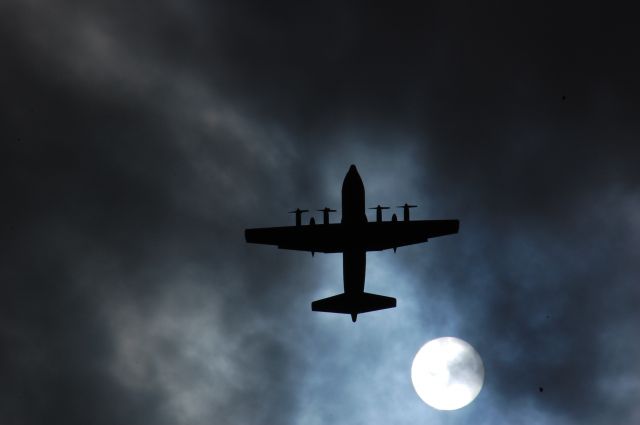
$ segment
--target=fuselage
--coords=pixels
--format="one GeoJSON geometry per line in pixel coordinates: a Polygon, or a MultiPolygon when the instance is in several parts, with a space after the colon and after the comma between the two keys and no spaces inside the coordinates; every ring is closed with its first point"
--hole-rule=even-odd
{"type": "Polygon", "coordinates": [[[365,211],[365,196],[364,185],[360,176],[355,166],[351,165],[344,179],[342,187],[342,224],[355,225],[363,224],[367,222],[365,211]]]}
{"type": "Polygon", "coordinates": [[[364,292],[366,265],[366,251],[365,247],[361,245],[361,239],[358,235],[363,227],[367,222],[365,211],[365,195],[363,182],[355,166],[351,165],[345,177],[342,187],[342,223],[345,227],[349,242],[343,253],[343,269],[344,291],[347,295],[356,296],[360,293],[364,292]]]}

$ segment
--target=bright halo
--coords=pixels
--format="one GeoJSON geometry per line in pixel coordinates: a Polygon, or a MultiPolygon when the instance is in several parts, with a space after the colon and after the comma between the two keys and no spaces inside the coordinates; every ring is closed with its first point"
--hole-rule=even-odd
{"type": "Polygon", "coordinates": [[[484,368],[482,360],[474,348],[463,340],[453,337],[441,337],[428,342],[420,348],[413,361],[411,372],[411,378],[416,392],[424,402],[438,410],[453,410],[461,408],[472,402],[480,392],[484,379],[484,368]]]}

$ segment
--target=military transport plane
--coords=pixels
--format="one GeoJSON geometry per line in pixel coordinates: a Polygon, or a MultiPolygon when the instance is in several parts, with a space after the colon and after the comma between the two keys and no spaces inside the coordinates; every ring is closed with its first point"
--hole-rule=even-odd
{"type": "Polygon", "coordinates": [[[410,221],[409,209],[416,206],[405,204],[399,207],[403,209],[403,221],[399,221],[394,213],[390,221],[382,221],[382,210],[387,208],[379,205],[371,209],[376,209],[376,222],[368,222],[365,212],[365,195],[363,182],[355,166],[351,165],[345,177],[342,187],[342,219],[340,223],[329,223],[329,213],[336,211],[329,208],[323,208],[323,224],[316,224],[313,217],[308,225],[301,225],[301,215],[308,210],[295,209],[296,226],[245,229],[245,238],[248,243],[275,245],[279,248],[304,251],[330,253],[343,253],[343,269],[344,293],[312,302],[312,310],[317,311],[350,314],[354,323],[358,314],[383,309],[397,307],[395,298],[364,292],[365,281],[366,251],[378,251],[393,248],[395,253],[397,247],[426,242],[430,238],[457,233],[459,228],[459,220],[418,220],[410,221]]]}

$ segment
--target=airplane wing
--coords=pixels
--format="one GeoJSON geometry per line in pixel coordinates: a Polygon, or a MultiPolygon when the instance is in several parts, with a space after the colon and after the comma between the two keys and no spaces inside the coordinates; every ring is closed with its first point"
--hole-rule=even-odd
{"type": "Polygon", "coordinates": [[[341,223],[262,228],[245,229],[245,238],[247,242],[261,244],[274,245],[281,249],[285,249],[315,252],[332,253],[343,252],[346,247],[354,247],[363,248],[367,251],[377,251],[425,242],[430,238],[457,233],[459,228],[459,220],[415,220],[417,221],[375,222],[366,223],[361,226],[346,227],[341,223]]]}
{"type": "Polygon", "coordinates": [[[425,242],[431,238],[457,233],[459,229],[459,220],[416,220],[409,221],[370,222],[366,224],[362,237],[367,251],[377,251],[425,242]]]}
{"type": "Polygon", "coordinates": [[[281,249],[287,249],[314,252],[333,253],[342,252],[344,247],[343,226],[340,222],[332,224],[325,224],[293,226],[249,229],[245,229],[245,238],[247,242],[260,244],[275,245],[281,249]]]}

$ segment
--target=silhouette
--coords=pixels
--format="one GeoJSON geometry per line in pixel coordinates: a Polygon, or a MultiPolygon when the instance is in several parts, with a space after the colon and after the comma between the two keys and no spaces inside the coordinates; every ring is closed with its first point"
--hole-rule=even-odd
{"type": "Polygon", "coordinates": [[[351,165],[345,177],[342,187],[342,219],[340,223],[329,223],[329,213],[335,211],[327,207],[321,210],[324,214],[323,225],[316,225],[313,217],[308,225],[301,225],[301,215],[308,210],[297,209],[290,213],[295,213],[295,226],[250,229],[245,229],[245,238],[248,243],[275,245],[279,248],[304,251],[330,253],[343,253],[343,269],[344,293],[312,302],[312,310],[317,311],[350,314],[353,322],[357,320],[357,314],[383,309],[396,307],[396,298],[364,292],[366,261],[366,252],[383,250],[425,242],[430,238],[457,233],[459,228],[459,220],[422,220],[410,221],[409,209],[417,206],[405,204],[399,207],[404,209],[404,221],[398,221],[394,213],[391,221],[382,221],[382,210],[387,208],[379,205],[371,209],[376,209],[376,222],[368,222],[365,213],[365,195],[363,182],[355,166],[351,165]]]}

